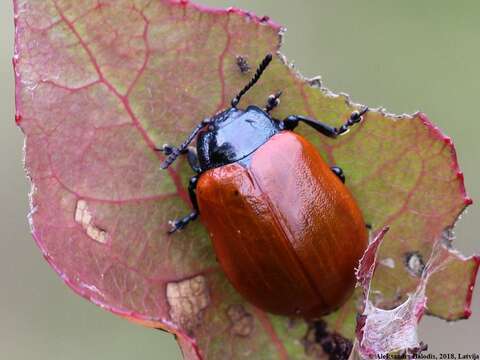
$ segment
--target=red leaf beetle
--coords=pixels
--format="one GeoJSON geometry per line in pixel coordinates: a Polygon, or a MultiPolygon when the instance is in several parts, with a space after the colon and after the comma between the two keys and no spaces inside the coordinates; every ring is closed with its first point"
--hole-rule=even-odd
{"type": "Polygon", "coordinates": [[[269,113],[278,105],[281,92],[269,97],[265,109],[249,105],[245,111],[236,108],[242,96],[258,81],[273,58],[269,53],[259,66],[253,78],[232,100],[230,108],[202,121],[179,147],[164,145],[161,150],[168,156],[160,167],[165,169],[184,153],[196,175],[191,178],[188,187],[193,209],[190,214],[172,222],[170,233],[182,228],[200,215],[211,237],[218,260],[231,283],[248,301],[262,309],[275,314],[315,317],[327,314],[342,305],[351,294],[355,283],[355,268],[367,245],[368,233],[361,213],[349,190],[345,187],[343,171],[338,167],[329,167],[312,144],[292,131],[301,121],[327,137],[334,138],[346,132],[353,125],[361,121],[368,109],[353,113],[345,124],[337,128],[303,116],[292,115],[283,120],[273,119],[269,113]],[[197,139],[196,151],[188,145],[197,139]]]}

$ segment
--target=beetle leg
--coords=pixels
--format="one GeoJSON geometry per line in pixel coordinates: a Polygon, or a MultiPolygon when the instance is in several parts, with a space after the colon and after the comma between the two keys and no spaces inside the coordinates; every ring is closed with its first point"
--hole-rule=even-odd
{"type": "Polygon", "coordinates": [[[165,144],[160,148],[155,147],[154,150],[159,152],[163,152],[165,156],[166,155],[170,155],[174,151],[175,147],[171,145],[167,144],[165,144]]]}
{"type": "Polygon", "coordinates": [[[367,107],[360,111],[353,111],[350,117],[341,127],[337,128],[331,126],[314,119],[313,119],[299,115],[292,115],[284,119],[282,123],[285,130],[291,130],[295,129],[299,122],[303,122],[307,125],[313,128],[322,134],[328,137],[335,138],[338,136],[347,132],[351,126],[361,121],[363,115],[369,110],[367,107]]]}
{"type": "Polygon", "coordinates": [[[334,174],[344,183],[345,183],[345,176],[343,171],[340,167],[336,166],[332,166],[331,169],[334,174]]]}
{"type": "Polygon", "coordinates": [[[188,162],[193,171],[197,174],[201,174],[201,168],[198,159],[196,148],[192,147],[188,147],[186,153],[188,162]]]}
{"type": "Polygon", "coordinates": [[[193,207],[193,211],[189,214],[179,219],[172,221],[171,220],[172,228],[167,232],[171,234],[180,229],[183,229],[190,221],[194,220],[198,217],[199,211],[198,204],[196,196],[196,188],[198,181],[199,176],[197,175],[190,178],[188,189],[191,202],[193,207]]]}
{"type": "Polygon", "coordinates": [[[350,127],[358,123],[363,120],[362,116],[369,111],[368,107],[366,107],[360,111],[353,111],[350,117],[340,128],[336,129],[337,135],[340,135],[348,131],[350,127]]]}
{"type": "Polygon", "coordinates": [[[282,94],[282,92],[280,91],[276,93],[271,95],[268,97],[266,106],[264,110],[265,110],[265,112],[269,113],[280,104],[280,100],[279,99],[282,94]]]}

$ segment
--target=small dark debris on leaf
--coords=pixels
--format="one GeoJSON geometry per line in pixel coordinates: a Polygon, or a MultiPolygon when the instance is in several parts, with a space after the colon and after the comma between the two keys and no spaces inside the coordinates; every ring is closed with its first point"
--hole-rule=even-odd
{"type": "Polygon", "coordinates": [[[425,267],[425,266],[422,255],[417,251],[412,251],[414,252],[407,252],[405,255],[405,265],[407,269],[408,272],[414,276],[419,277],[421,276],[425,267]]]}
{"type": "Polygon", "coordinates": [[[304,339],[305,350],[308,355],[317,358],[325,358],[327,355],[330,360],[341,360],[348,359],[353,347],[353,345],[351,341],[336,333],[331,333],[327,331],[327,327],[325,321],[319,320],[311,323],[304,339]]]}
{"type": "Polygon", "coordinates": [[[409,359],[413,358],[414,359],[418,358],[421,353],[427,351],[428,349],[428,344],[425,344],[422,340],[417,347],[407,349],[402,351],[398,354],[400,358],[409,359]]]}
{"type": "Polygon", "coordinates": [[[322,87],[321,77],[319,76],[317,76],[307,80],[309,85],[312,87],[321,89],[322,87]]]}
{"type": "Polygon", "coordinates": [[[414,355],[418,355],[423,352],[428,351],[428,344],[427,344],[422,341],[421,340],[418,347],[411,349],[410,348],[410,352],[414,355]]]}
{"type": "Polygon", "coordinates": [[[236,58],[236,62],[238,67],[239,67],[241,73],[243,74],[248,73],[251,69],[248,63],[248,61],[246,57],[239,55],[236,58]]]}
{"type": "Polygon", "coordinates": [[[290,330],[294,328],[301,322],[303,323],[303,322],[300,318],[296,317],[289,317],[288,319],[287,328],[290,330]]]}

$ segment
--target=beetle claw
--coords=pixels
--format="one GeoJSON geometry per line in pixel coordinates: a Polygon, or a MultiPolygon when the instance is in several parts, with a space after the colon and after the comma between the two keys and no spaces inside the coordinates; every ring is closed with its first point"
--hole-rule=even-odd
{"type": "Polygon", "coordinates": [[[172,220],[168,222],[171,228],[172,229],[168,230],[168,233],[171,234],[182,228],[181,223],[180,221],[176,220],[172,220]]]}
{"type": "Polygon", "coordinates": [[[353,123],[358,123],[362,120],[362,116],[368,112],[369,110],[369,108],[368,107],[364,107],[362,110],[358,111],[354,111],[351,115],[350,119],[352,122],[353,123]]]}
{"type": "Polygon", "coordinates": [[[176,148],[168,144],[163,144],[161,148],[155,147],[154,146],[154,150],[160,152],[165,153],[163,154],[167,156],[173,153],[176,148]]]}

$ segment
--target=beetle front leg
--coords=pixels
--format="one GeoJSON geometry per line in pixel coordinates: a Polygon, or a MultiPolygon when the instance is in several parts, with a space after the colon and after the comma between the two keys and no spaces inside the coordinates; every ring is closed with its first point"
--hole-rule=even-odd
{"type": "Polygon", "coordinates": [[[348,131],[350,127],[362,120],[362,116],[370,109],[365,108],[361,111],[353,111],[350,117],[341,127],[337,128],[331,126],[314,119],[313,119],[299,115],[292,115],[288,117],[282,121],[283,127],[286,130],[292,130],[296,128],[299,122],[302,122],[316,130],[327,137],[334,138],[348,131]]]}
{"type": "Polygon", "coordinates": [[[201,168],[199,162],[196,148],[192,147],[188,147],[187,150],[186,157],[187,155],[187,160],[191,168],[195,173],[199,175],[201,172],[201,168]]]}
{"type": "Polygon", "coordinates": [[[196,196],[196,188],[199,178],[199,174],[190,178],[188,189],[191,202],[193,207],[193,211],[189,214],[179,219],[170,222],[173,227],[167,232],[171,234],[175,232],[180,229],[182,229],[190,222],[194,220],[199,216],[199,211],[198,204],[196,196]]]}

